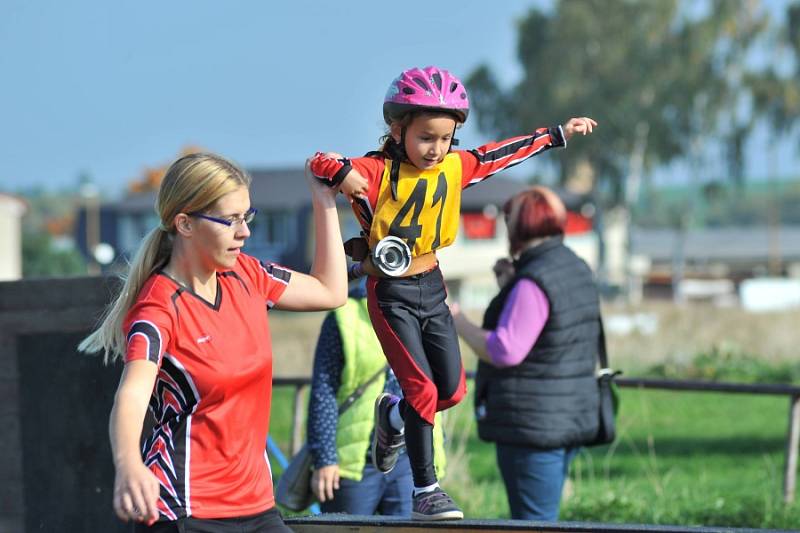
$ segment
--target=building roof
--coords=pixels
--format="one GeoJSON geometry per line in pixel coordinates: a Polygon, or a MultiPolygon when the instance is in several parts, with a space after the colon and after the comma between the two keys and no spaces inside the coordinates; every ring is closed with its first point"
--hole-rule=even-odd
{"type": "MultiPolygon", "coordinates": [[[[772,255],[778,253],[783,259],[796,260],[800,259],[800,226],[783,226],[772,228],[765,226],[733,227],[694,229],[686,233],[683,251],[686,260],[694,262],[737,262],[757,260],[765,260],[772,255]]],[[[630,238],[633,253],[648,255],[654,262],[670,262],[679,243],[679,235],[674,229],[655,229],[631,228],[630,238]]]]}
{"type": "MultiPolygon", "coordinates": [[[[260,209],[277,209],[294,210],[309,204],[310,198],[303,168],[286,168],[282,169],[258,169],[249,171],[252,178],[251,195],[254,206],[260,209]]],[[[462,207],[466,209],[481,209],[488,204],[494,204],[499,208],[512,196],[530,186],[521,181],[500,176],[494,176],[485,183],[465,190],[462,195],[462,207]]],[[[115,204],[119,212],[138,212],[152,210],[155,204],[156,194],[153,190],[148,192],[131,194],[115,204]]]]}
{"type": "MultiPolygon", "coordinates": [[[[251,195],[254,205],[261,209],[275,209],[279,208],[293,210],[309,203],[309,193],[302,167],[289,169],[254,170],[249,172],[252,178],[251,195]]],[[[156,191],[149,191],[144,193],[135,193],[129,195],[115,204],[118,210],[122,212],[138,212],[152,210],[155,204],[156,196],[156,191]]]]}
{"type": "Polygon", "coordinates": [[[7,193],[0,192],[0,206],[4,211],[12,212],[16,215],[21,217],[29,210],[29,204],[24,199],[18,196],[7,193]]]}

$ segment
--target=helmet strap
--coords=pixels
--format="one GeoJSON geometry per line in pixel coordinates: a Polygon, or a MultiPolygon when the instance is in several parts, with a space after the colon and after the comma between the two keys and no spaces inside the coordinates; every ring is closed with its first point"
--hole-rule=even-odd
{"type": "Polygon", "coordinates": [[[405,143],[406,127],[401,128],[401,137],[399,142],[392,140],[392,142],[389,146],[387,151],[392,163],[390,170],[390,188],[393,200],[397,202],[398,196],[398,188],[400,163],[407,160],[407,155],[405,149],[405,143]]]}
{"type": "Polygon", "coordinates": [[[398,186],[399,178],[400,162],[395,159],[391,159],[390,178],[390,187],[393,201],[397,201],[398,197],[398,186]]]}
{"type": "Polygon", "coordinates": [[[456,122],[456,126],[454,126],[453,132],[451,136],[450,148],[449,148],[448,152],[450,152],[454,146],[458,146],[459,144],[459,140],[455,137],[456,131],[458,124],[458,122],[456,122]]]}

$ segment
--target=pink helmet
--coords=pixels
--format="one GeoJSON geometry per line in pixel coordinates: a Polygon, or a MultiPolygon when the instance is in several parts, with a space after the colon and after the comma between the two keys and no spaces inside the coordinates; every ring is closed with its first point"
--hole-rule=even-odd
{"type": "Polygon", "coordinates": [[[466,121],[469,111],[469,103],[466,90],[459,79],[446,70],[430,66],[423,69],[419,68],[414,68],[403,71],[390,85],[385,97],[383,107],[384,118],[387,124],[391,124],[392,120],[397,120],[411,110],[420,109],[440,110],[454,113],[462,123],[466,121]]]}

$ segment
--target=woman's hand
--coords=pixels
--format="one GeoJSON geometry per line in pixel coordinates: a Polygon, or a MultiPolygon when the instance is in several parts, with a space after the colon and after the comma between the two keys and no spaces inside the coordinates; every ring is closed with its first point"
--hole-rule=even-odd
{"type": "Polygon", "coordinates": [[[481,328],[470,320],[462,311],[458,303],[450,303],[449,306],[454,326],[458,335],[462,338],[480,360],[491,363],[486,342],[489,332],[481,328]]]}
{"type": "Polygon", "coordinates": [[[515,269],[511,259],[505,257],[497,259],[493,267],[493,271],[499,288],[503,288],[506,284],[512,280],[515,274],[515,269]]]}
{"type": "Polygon", "coordinates": [[[569,139],[575,134],[581,134],[583,135],[592,134],[593,128],[597,126],[597,122],[588,117],[570,118],[562,128],[565,139],[569,139]]]}
{"type": "Polygon", "coordinates": [[[312,158],[307,158],[305,166],[305,176],[312,194],[312,200],[322,199],[326,203],[331,206],[335,206],[335,199],[337,191],[337,188],[332,188],[315,178],[310,169],[310,166],[312,158]]]}
{"type": "Polygon", "coordinates": [[[323,503],[334,499],[334,491],[339,489],[340,474],[338,464],[330,464],[322,467],[313,471],[311,481],[311,490],[319,502],[323,503]]]}
{"type": "Polygon", "coordinates": [[[113,494],[113,507],[118,517],[124,521],[133,520],[150,524],[154,523],[158,518],[157,502],[159,497],[160,485],[155,475],[143,464],[141,460],[137,457],[117,466],[113,494]]]}

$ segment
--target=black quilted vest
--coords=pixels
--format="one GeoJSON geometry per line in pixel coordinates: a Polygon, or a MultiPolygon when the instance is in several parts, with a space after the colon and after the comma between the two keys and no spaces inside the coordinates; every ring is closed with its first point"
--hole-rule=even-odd
{"type": "Polygon", "coordinates": [[[544,291],[549,303],[549,318],[533,347],[521,365],[500,369],[481,361],[476,374],[475,397],[479,436],[484,440],[547,449],[579,445],[591,441],[598,431],[598,397],[595,373],[597,361],[599,330],[599,299],[592,273],[588,265],[565,246],[561,237],[554,237],[524,252],[515,264],[516,276],[491,302],[484,316],[483,329],[495,330],[506,299],[519,278],[530,278],[544,291]]]}

